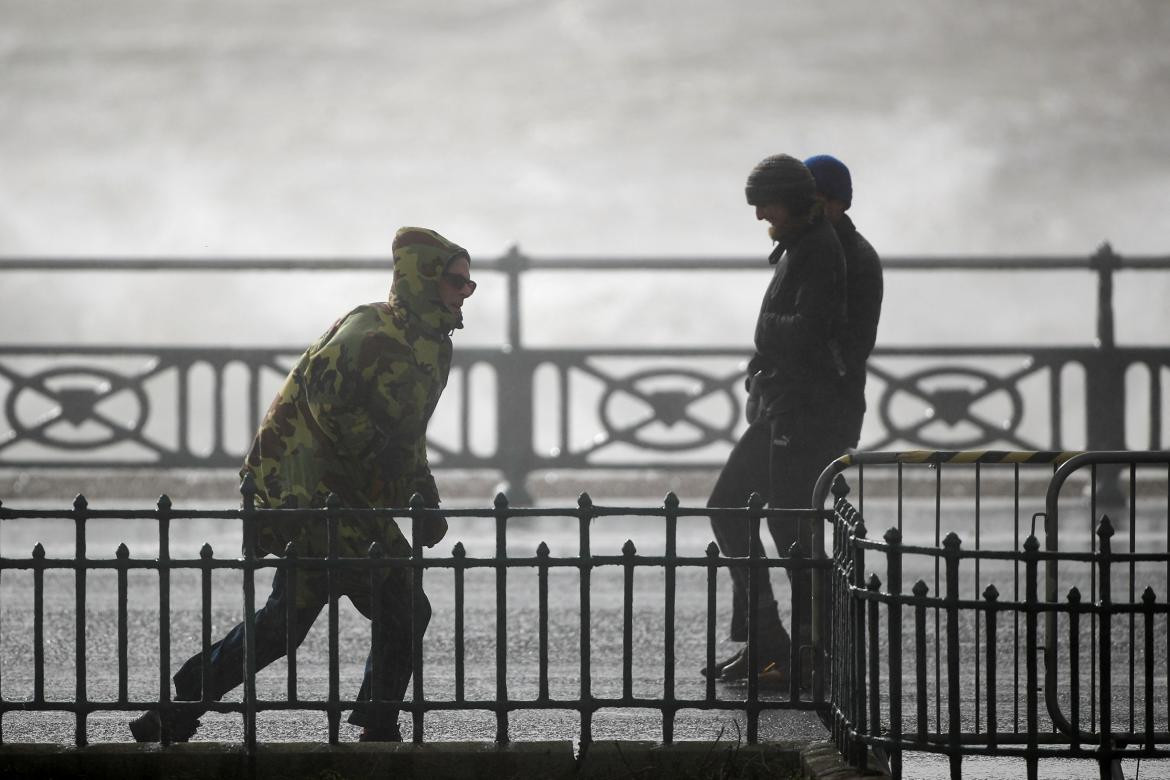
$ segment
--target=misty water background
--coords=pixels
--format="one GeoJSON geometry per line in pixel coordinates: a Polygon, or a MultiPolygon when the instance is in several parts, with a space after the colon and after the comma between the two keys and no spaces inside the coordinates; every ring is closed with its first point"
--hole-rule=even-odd
{"type": "MultiPolygon", "coordinates": [[[[514,245],[537,258],[639,256],[764,257],[771,245],[743,199],[743,179],[755,161],[774,152],[836,154],[853,168],[856,224],[883,255],[1088,255],[1105,239],[1122,254],[1170,254],[1170,5],[1155,0],[996,2],[669,2],[349,2],[69,2],[0,1],[0,257],[313,257],[389,257],[389,241],[400,224],[432,226],[481,257],[497,257],[514,245]]],[[[386,274],[61,274],[26,272],[0,275],[0,339],[6,344],[161,344],[302,347],[352,304],[383,298],[389,279],[386,274]]],[[[525,345],[747,345],[768,269],[759,273],[533,274],[525,283],[525,345]]],[[[1090,344],[1095,336],[1095,281],[1089,273],[889,274],[878,344],[1090,344]]],[[[1165,272],[1120,272],[1115,295],[1119,344],[1165,344],[1170,333],[1170,280],[1165,272]]],[[[457,345],[499,346],[505,341],[502,276],[483,273],[457,345]]]]}
{"type": "MultiPolygon", "coordinates": [[[[854,169],[856,222],[883,255],[1089,254],[1105,239],[1120,253],[1166,254],[1170,245],[1170,136],[1169,7],[1159,2],[916,3],[600,2],[349,3],[325,7],[308,2],[3,2],[0,14],[0,256],[185,257],[388,257],[390,237],[400,224],[430,225],[486,258],[517,244],[533,256],[761,256],[770,245],[741,192],[747,170],[766,154],[834,152],[854,169]]],[[[382,298],[389,277],[323,282],[319,277],[234,279],[22,274],[4,276],[0,328],[5,342],[305,344],[352,303],[382,298]]],[[[941,274],[890,277],[878,344],[1092,340],[1092,282],[1085,273],[1010,280],[941,274]]],[[[738,343],[746,340],[764,281],[713,286],[686,274],[659,274],[626,290],[613,276],[590,284],[545,283],[535,296],[526,338],[535,342],[738,343]]],[[[1122,273],[1117,281],[1119,343],[1165,343],[1170,282],[1163,273],[1122,273]]],[[[500,343],[495,311],[472,307],[460,344],[500,343]]]]}

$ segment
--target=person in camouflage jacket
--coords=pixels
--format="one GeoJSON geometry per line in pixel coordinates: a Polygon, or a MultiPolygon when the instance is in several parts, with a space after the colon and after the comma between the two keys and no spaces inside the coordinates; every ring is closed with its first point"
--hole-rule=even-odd
{"type": "MultiPolygon", "coordinates": [[[[451,331],[462,327],[462,303],[474,290],[467,251],[431,230],[409,226],[398,231],[393,244],[393,280],[388,301],[359,306],[341,318],[307,349],[287,377],[260,426],[240,473],[254,482],[257,509],[323,508],[331,492],[350,508],[404,507],[417,492],[431,508],[439,505],[439,495],[427,461],[426,428],[447,381],[452,355],[451,331]]],[[[430,606],[420,592],[418,613],[412,615],[415,600],[410,569],[383,569],[378,620],[384,673],[372,681],[373,658],[369,658],[357,701],[369,701],[376,685],[379,699],[402,700],[411,674],[412,624],[421,633],[429,620],[430,606]]],[[[298,568],[294,595],[288,592],[286,570],[278,568],[267,604],[256,612],[256,656],[258,670],[285,654],[287,630],[298,646],[329,599],[324,571],[298,568]],[[296,625],[287,627],[287,599],[296,599],[296,625]]],[[[282,555],[291,542],[299,558],[327,556],[327,529],[320,517],[258,513],[257,552],[282,555]]],[[[367,557],[372,543],[378,541],[387,556],[409,557],[412,549],[392,518],[341,514],[339,557],[367,557]]],[[[242,623],[210,648],[210,699],[217,700],[243,681],[244,628],[242,623]]],[[[349,722],[365,727],[360,740],[399,741],[398,710],[355,708],[349,722]]],[[[369,570],[353,570],[335,576],[337,593],[347,595],[362,614],[374,620],[369,570]]],[[[196,654],[174,675],[177,702],[202,700],[202,654],[196,654]]],[[[199,711],[190,707],[171,718],[171,739],[186,742],[197,728],[199,711]]],[[[157,741],[161,732],[160,714],[150,711],[130,724],[137,741],[157,741]]],[[[446,521],[437,517],[423,523],[421,543],[432,546],[446,534],[446,521]]]]}

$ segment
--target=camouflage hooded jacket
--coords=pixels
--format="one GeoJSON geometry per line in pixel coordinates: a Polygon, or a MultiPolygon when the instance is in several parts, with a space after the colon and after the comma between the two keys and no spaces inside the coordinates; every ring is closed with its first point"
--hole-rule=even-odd
{"type": "MultiPolygon", "coordinates": [[[[468,252],[429,229],[401,228],[393,243],[394,271],[389,301],[360,305],[341,318],[308,348],[286,379],[260,426],[240,474],[252,474],[257,488],[257,506],[275,508],[323,507],[329,492],[336,493],[347,507],[402,507],[416,491],[432,506],[438,506],[439,496],[428,465],[425,436],[428,422],[447,381],[452,355],[451,331],[462,326],[461,315],[444,307],[439,298],[439,280],[450,261],[468,252]]],[[[323,522],[285,517],[263,519],[259,525],[257,543],[262,552],[281,554],[289,541],[295,542],[299,556],[325,556],[327,531],[323,522]]],[[[347,518],[340,526],[340,556],[366,556],[371,541],[379,541],[387,551],[404,550],[404,537],[390,518],[347,518]]]]}

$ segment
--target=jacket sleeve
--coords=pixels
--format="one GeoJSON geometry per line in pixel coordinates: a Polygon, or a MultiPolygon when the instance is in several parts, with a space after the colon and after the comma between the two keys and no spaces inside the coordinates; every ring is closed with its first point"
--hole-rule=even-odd
{"type": "Polygon", "coordinates": [[[828,358],[828,344],[834,333],[834,323],[842,304],[842,293],[833,264],[819,257],[802,257],[809,267],[798,272],[801,276],[791,310],[784,313],[766,311],[760,316],[755,333],[756,351],[774,365],[783,367],[787,370],[807,371],[828,358]]]}

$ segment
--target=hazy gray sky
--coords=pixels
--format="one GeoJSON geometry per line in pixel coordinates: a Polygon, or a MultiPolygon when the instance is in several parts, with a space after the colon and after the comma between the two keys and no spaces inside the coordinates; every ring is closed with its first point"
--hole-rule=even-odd
{"type": "Polygon", "coordinates": [[[835,153],[855,170],[856,221],[884,254],[1087,253],[1107,238],[1122,252],[1170,253],[1170,3],[1157,1],[850,2],[547,0],[292,2],[0,0],[0,255],[382,255],[399,224],[433,225],[481,254],[495,255],[514,242],[538,254],[758,254],[767,241],[742,198],[743,179],[755,161],[771,153],[835,153]]]}

